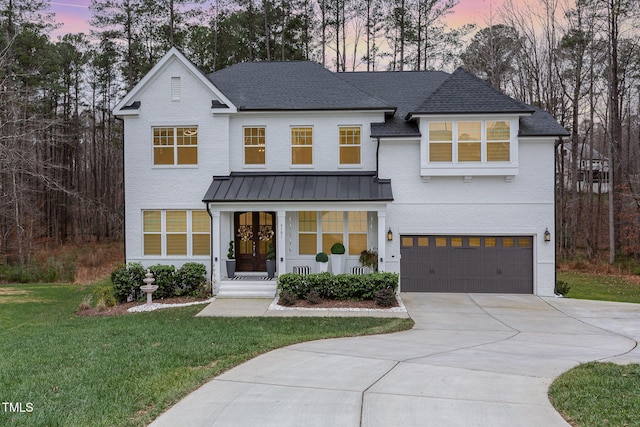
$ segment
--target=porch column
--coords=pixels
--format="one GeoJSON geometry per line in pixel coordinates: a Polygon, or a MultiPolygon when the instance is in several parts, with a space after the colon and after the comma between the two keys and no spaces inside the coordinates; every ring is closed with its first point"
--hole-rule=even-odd
{"type": "Polygon", "coordinates": [[[378,227],[378,231],[377,235],[378,243],[378,271],[382,272],[386,270],[385,266],[386,258],[386,245],[387,243],[386,238],[387,234],[386,223],[386,211],[377,211],[378,227]]]}
{"type": "Polygon", "coordinates": [[[286,211],[277,211],[277,232],[278,230],[277,239],[277,271],[278,275],[286,273],[286,227],[285,229],[286,221],[286,211]]]}
{"type": "Polygon", "coordinates": [[[211,214],[212,221],[211,228],[211,257],[212,261],[211,265],[212,271],[212,285],[215,289],[220,280],[221,266],[222,265],[221,250],[221,223],[220,218],[221,214],[220,211],[212,211],[211,214]]]}

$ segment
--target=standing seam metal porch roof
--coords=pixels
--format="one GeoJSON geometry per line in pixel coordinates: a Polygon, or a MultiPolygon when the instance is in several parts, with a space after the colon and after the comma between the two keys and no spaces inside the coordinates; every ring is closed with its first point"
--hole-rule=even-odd
{"type": "Polygon", "coordinates": [[[343,201],[357,202],[374,201],[392,201],[393,197],[390,180],[377,178],[373,172],[353,173],[293,173],[282,172],[278,173],[232,173],[228,176],[214,176],[211,185],[203,198],[203,202],[225,202],[302,201],[336,202],[343,201]]]}

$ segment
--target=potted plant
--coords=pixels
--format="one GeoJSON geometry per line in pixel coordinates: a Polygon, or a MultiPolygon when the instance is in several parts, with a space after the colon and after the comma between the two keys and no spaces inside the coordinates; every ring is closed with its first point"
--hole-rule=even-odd
{"type": "Polygon", "coordinates": [[[369,267],[373,272],[377,271],[378,265],[378,255],[376,251],[366,249],[361,252],[359,259],[359,263],[364,267],[369,267]]]}
{"type": "Polygon", "coordinates": [[[229,244],[226,263],[227,277],[232,278],[236,277],[235,276],[236,264],[234,246],[234,242],[232,239],[229,243],[229,244]]]}
{"type": "Polygon", "coordinates": [[[275,258],[276,256],[274,248],[272,242],[269,242],[268,250],[266,259],[267,275],[269,279],[272,279],[275,275],[276,265],[275,258]]]}
{"type": "Polygon", "coordinates": [[[327,272],[328,270],[328,265],[329,257],[326,253],[322,252],[318,253],[317,253],[315,258],[316,262],[317,271],[318,273],[327,272]]]}
{"type": "Polygon", "coordinates": [[[336,243],[331,246],[331,262],[332,272],[335,274],[341,274],[344,272],[344,268],[345,248],[343,244],[339,242],[336,243]]]}

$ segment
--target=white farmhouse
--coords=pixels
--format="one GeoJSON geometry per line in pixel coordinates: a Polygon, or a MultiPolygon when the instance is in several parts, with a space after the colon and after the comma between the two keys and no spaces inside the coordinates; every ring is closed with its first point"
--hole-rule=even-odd
{"type": "Polygon", "coordinates": [[[268,251],[273,249],[277,273],[316,270],[315,256],[339,242],[346,248],[346,272],[356,266],[363,249],[377,253],[379,270],[399,273],[403,292],[490,292],[553,295],[555,278],[554,225],[554,141],[568,133],[547,113],[506,96],[460,68],[453,73],[420,72],[333,73],[312,62],[245,62],[205,76],[178,49],[171,49],[116,107],[113,113],[124,120],[125,143],[126,261],[177,265],[192,261],[205,263],[219,295],[274,295],[276,281],[264,280],[268,251]],[[231,280],[225,263],[230,241],[234,247],[236,280],[231,280]]]}

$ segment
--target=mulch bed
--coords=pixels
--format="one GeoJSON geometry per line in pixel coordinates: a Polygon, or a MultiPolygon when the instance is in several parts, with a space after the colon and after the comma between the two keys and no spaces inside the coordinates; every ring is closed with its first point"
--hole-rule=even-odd
{"type": "MultiPolygon", "coordinates": [[[[137,306],[143,305],[147,302],[137,302],[131,302],[118,304],[112,307],[107,307],[106,309],[100,310],[94,307],[92,308],[77,311],[76,314],[80,316],[87,317],[112,316],[126,314],[133,314],[127,311],[130,308],[137,306]]],[[[190,303],[200,301],[206,301],[208,298],[201,299],[181,297],[177,297],[173,298],[168,298],[156,300],[153,300],[153,303],[170,304],[190,303]]]]}

